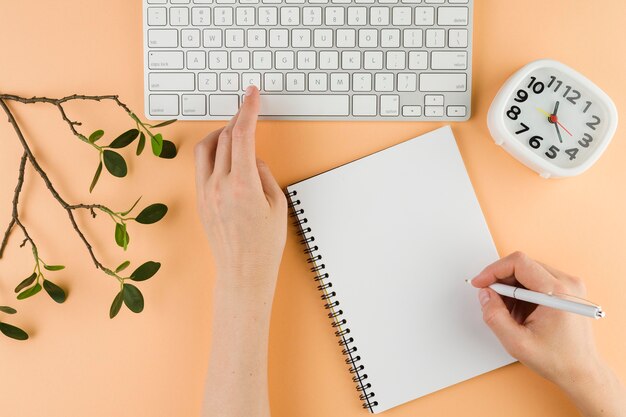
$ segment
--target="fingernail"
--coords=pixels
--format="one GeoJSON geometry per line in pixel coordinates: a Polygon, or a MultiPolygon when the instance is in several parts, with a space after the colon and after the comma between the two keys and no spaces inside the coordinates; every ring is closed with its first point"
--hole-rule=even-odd
{"type": "Polygon", "coordinates": [[[481,305],[482,306],[483,306],[489,301],[490,297],[489,291],[488,290],[483,288],[479,292],[479,301],[481,305]]]}
{"type": "Polygon", "coordinates": [[[255,87],[254,85],[251,85],[246,88],[245,93],[246,96],[250,96],[252,93],[255,87]]]}

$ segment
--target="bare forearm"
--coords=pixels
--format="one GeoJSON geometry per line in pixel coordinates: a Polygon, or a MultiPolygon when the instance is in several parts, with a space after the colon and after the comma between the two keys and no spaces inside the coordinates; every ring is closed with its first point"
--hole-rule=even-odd
{"type": "Polygon", "coordinates": [[[604,364],[599,364],[596,368],[584,373],[577,377],[572,377],[565,381],[559,384],[562,388],[570,397],[578,409],[584,417],[622,417],[626,416],[626,390],[621,382],[610,368],[604,364]]]}
{"type": "MultiPolygon", "coordinates": [[[[203,417],[229,417],[252,416],[269,417],[269,406],[267,382],[267,351],[271,308],[273,289],[257,288],[231,288],[218,284],[214,293],[214,310],[212,334],[212,346],[206,383],[203,417]]],[[[219,276],[217,282],[230,282],[229,277],[219,276]]]]}

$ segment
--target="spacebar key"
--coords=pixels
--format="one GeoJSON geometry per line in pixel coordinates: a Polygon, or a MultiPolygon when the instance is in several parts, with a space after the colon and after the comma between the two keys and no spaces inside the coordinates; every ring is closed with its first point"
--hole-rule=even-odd
{"type": "Polygon", "coordinates": [[[287,95],[269,94],[262,94],[261,98],[260,115],[265,116],[349,116],[349,95],[301,95],[291,94],[287,95]]]}

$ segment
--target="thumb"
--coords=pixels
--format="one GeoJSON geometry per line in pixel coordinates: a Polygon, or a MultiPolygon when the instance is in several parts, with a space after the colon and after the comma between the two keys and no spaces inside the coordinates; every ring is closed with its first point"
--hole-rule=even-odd
{"type": "Polygon", "coordinates": [[[483,316],[483,320],[497,337],[508,353],[517,358],[521,346],[527,336],[525,333],[526,329],[515,321],[501,298],[496,292],[489,288],[482,288],[479,292],[479,300],[482,307],[483,316]]]}

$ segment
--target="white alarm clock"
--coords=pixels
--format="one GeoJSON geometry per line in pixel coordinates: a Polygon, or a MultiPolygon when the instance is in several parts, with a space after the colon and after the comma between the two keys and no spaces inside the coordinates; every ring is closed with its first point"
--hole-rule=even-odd
{"type": "Polygon", "coordinates": [[[548,59],[531,62],[510,77],[497,94],[488,112],[488,126],[494,140],[513,156],[545,178],[574,176],[583,172],[596,162],[608,145],[616,130],[618,119],[616,107],[607,94],[585,77],[562,63],[548,59]]]}

